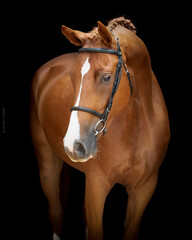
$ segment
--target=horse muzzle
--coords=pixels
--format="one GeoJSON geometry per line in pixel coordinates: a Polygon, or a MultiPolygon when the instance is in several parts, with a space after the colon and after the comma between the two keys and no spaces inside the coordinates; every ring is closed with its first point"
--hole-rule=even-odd
{"type": "Polygon", "coordinates": [[[97,138],[93,132],[86,137],[82,137],[74,140],[70,139],[70,141],[74,141],[70,143],[66,136],[63,141],[64,143],[64,148],[66,153],[73,162],[82,162],[80,163],[87,162],[87,161],[95,156],[97,151],[97,138]]]}

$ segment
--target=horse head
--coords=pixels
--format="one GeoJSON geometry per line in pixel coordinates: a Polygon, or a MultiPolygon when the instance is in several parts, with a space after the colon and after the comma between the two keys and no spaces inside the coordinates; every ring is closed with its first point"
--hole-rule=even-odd
{"type": "MultiPolygon", "coordinates": [[[[118,80],[116,78],[119,58],[114,54],[109,54],[101,52],[96,53],[88,51],[84,51],[79,53],[74,61],[70,74],[74,90],[75,97],[73,110],[79,110],[77,111],[72,111],[67,131],[63,140],[65,151],[73,162],[85,162],[94,157],[97,152],[97,141],[102,135],[97,133],[103,132],[106,119],[98,122],[98,116],[103,116],[111,98],[111,94],[114,90],[114,82],[118,80]],[[86,111],[82,111],[83,108],[86,111]],[[97,125],[97,131],[95,129],[97,125]]],[[[78,46],[82,46],[85,49],[111,49],[118,50],[117,37],[104,25],[100,22],[98,22],[98,27],[93,29],[91,32],[87,33],[71,29],[65,26],[62,26],[62,32],[68,39],[72,43],[78,46]]],[[[126,72],[123,68],[119,77],[118,88],[117,93],[112,98],[113,103],[107,122],[108,128],[113,121],[113,120],[127,105],[131,95],[130,84],[127,78],[126,72]]],[[[126,70],[125,64],[126,60],[123,51],[123,45],[121,53],[122,54],[121,58],[126,70]]]]}

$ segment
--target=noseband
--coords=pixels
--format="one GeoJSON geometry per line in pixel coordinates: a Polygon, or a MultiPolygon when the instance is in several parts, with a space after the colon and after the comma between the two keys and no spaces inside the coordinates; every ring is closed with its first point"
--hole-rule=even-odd
{"type": "Polygon", "coordinates": [[[126,72],[130,87],[131,94],[132,96],[132,92],[133,86],[129,72],[126,67],[124,62],[122,58],[122,54],[118,38],[117,39],[117,50],[101,48],[81,48],[77,51],[81,53],[85,52],[96,53],[105,53],[114,55],[118,56],[117,66],[116,69],[115,78],[113,84],[112,92],[107,105],[104,112],[101,114],[98,112],[89,108],[78,106],[73,106],[71,109],[71,111],[81,111],[89,113],[96,116],[100,119],[95,126],[94,132],[95,134],[95,136],[103,132],[103,136],[106,132],[106,122],[107,118],[112,106],[113,99],[119,85],[121,77],[122,71],[122,64],[126,72]]]}

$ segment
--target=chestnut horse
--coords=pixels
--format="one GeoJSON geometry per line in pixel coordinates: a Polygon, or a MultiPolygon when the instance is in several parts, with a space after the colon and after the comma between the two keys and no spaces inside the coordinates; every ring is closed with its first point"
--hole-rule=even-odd
{"type": "Polygon", "coordinates": [[[126,213],[124,239],[132,240],[137,238],[140,222],[144,211],[151,198],[156,186],[159,168],[164,158],[168,145],[170,134],[168,115],[164,100],[156,78],[152,70],[149,54],[146,47],[140,38],[136,35],[135,28],[131,21],[122,17],[111,20],[106,26],[99,22],[97,27],[88,33],[74,30],[62,25],[62,32],[71,43],[82,47],[78,53],[65,54],[53,59],[41,67],[35,75],[32,83],[31,106],[31,133],[35,151],[39,163],[40,177],[42,188],[48,200],[49,206],[49,215],[54,239],[60,239],[62,226],[63,211],[60,199],[60,175],[64,162],[84,173],[86,178],[85,195],[85,206],[87,229],[87,239],[103,240],[103,230],[102,223],[105,200],[110,191],[115,184],[119,183],[125,186],[129,197],[126,213]]]}

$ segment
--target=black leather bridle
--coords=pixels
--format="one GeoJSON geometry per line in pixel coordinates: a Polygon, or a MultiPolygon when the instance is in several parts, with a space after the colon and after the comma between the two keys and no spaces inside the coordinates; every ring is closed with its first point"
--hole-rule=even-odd
{"type": "Polygon", "coordinates": [[[74,111],[81,111],[89,113],[96,116],[100,119],[95,126],[94,132],[96,136],[102,132],[103,132],[103,136],[106,132],[106,122],[107,118],[112,106],[114,96],[116,92],[120,82],[122,71],[122,64],[126,72],[130,87],[131,92],[131,96],[132,94],[133,86],[129,72],[126,67],[124,62],[122,58],[122,54],[118,38],[116,38],[117,40],[117,50],[104,48],[80,48],[77,52],[84,53],[82,52],[99,53],[105,53],[115,55],[119,56],[118,57],[117,66],[116,70],[115,77],[113,84],[112,92],[107,105],[104,112],[102,114],[96,111],[89,108],[78,106],[74,106],[69,110],[74,111]]]}

